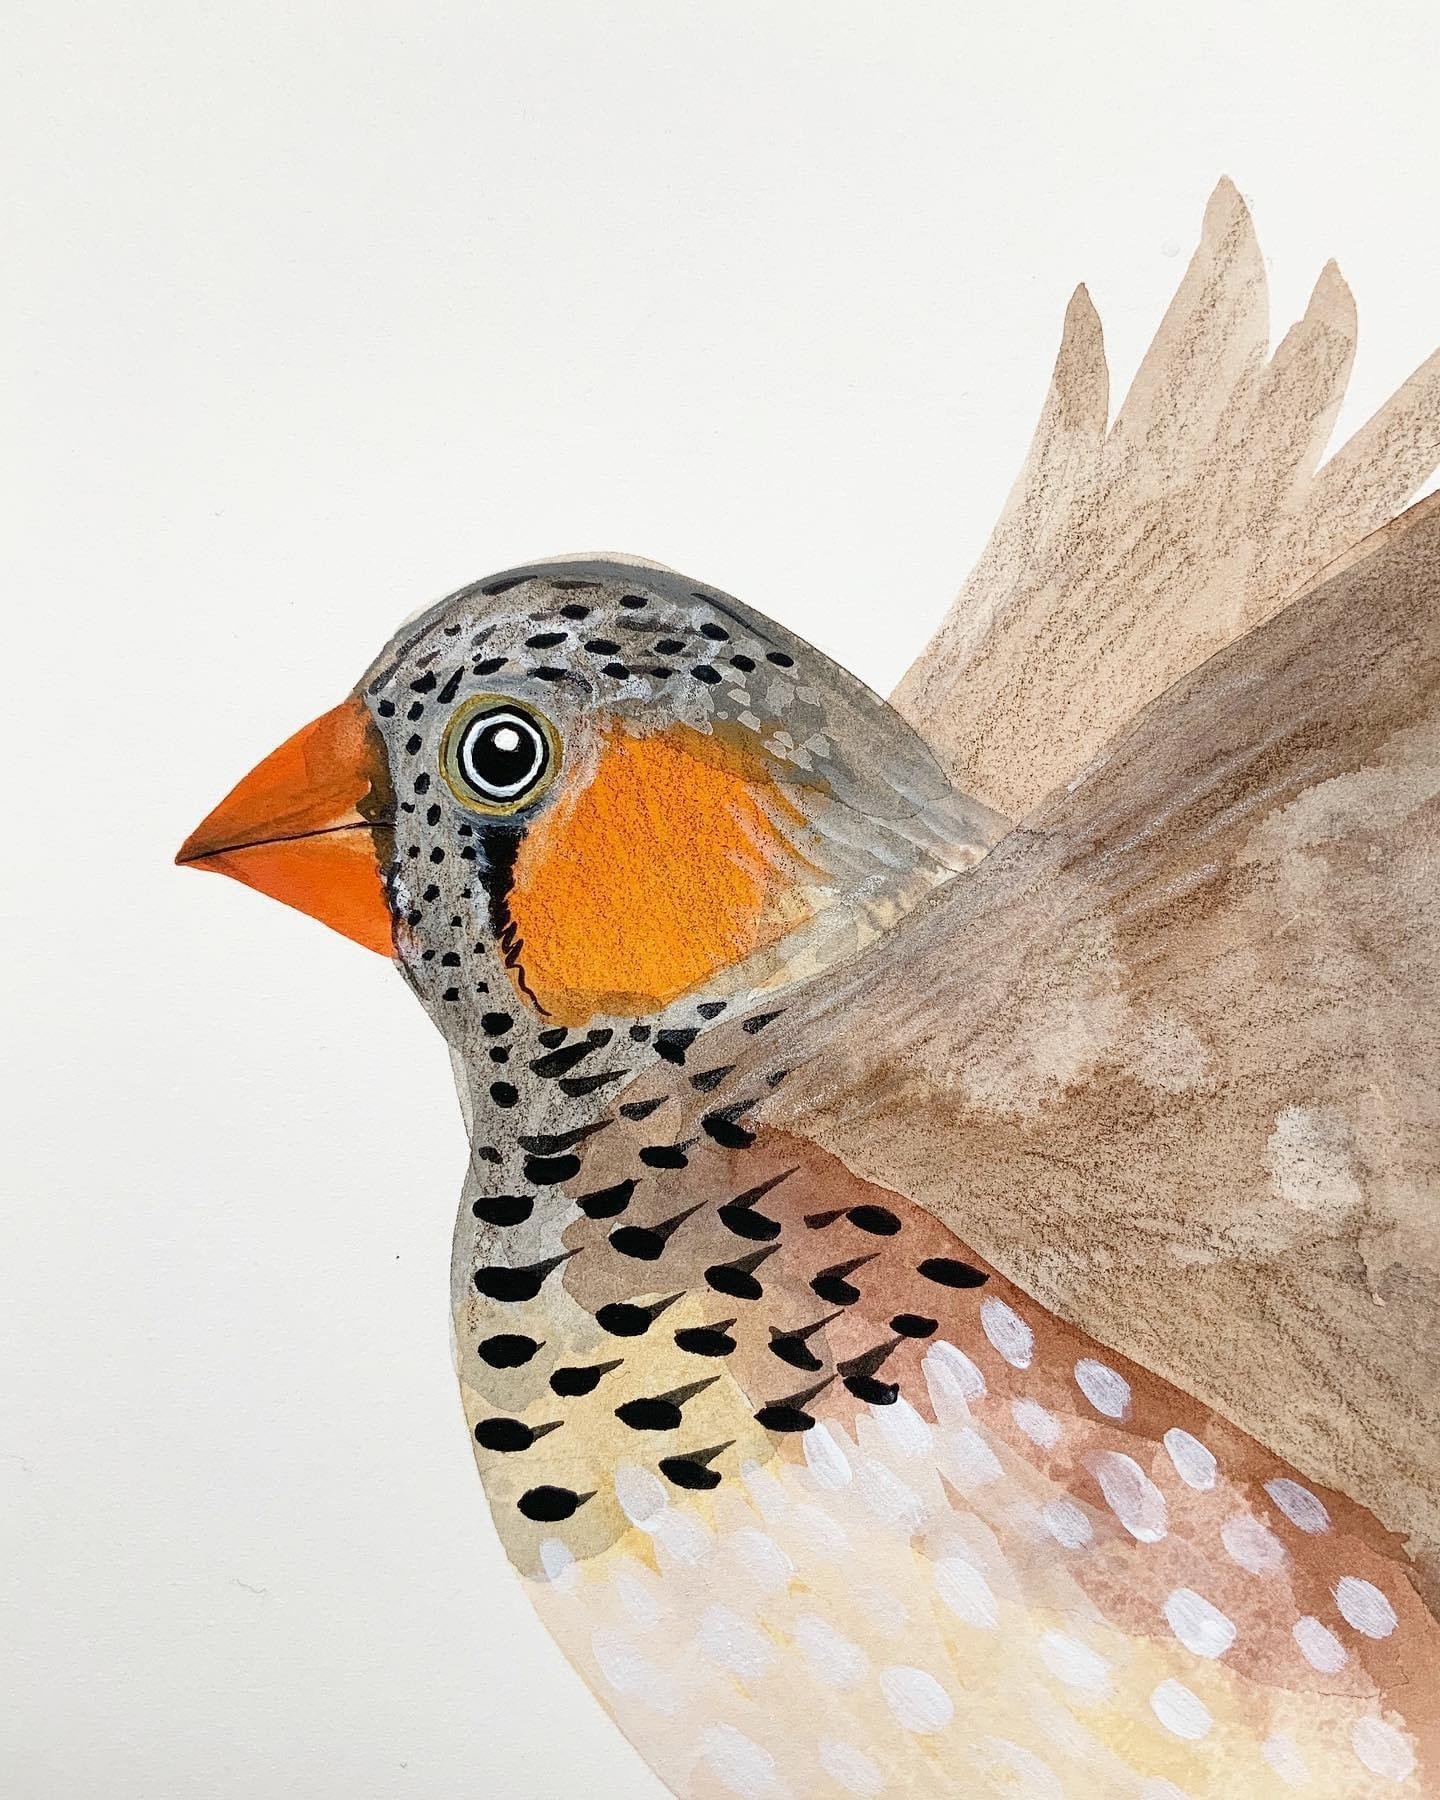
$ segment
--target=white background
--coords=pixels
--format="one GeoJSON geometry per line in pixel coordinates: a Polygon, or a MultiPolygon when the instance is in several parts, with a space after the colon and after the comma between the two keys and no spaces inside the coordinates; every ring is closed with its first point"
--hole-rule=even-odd
{"type": "Polygon", "coordinates": [[[923,641],[986,535],[1029,437],[1072,283],[1090,280],[1122,386],[1182,269],[1215,177],[1229,170],[1254,203],[1284,324],[1332,252],[1358,289],[1363,338],[1349,427],[1440,340],[1433,6],[1316,3],[859,5],[832,0],[496,4],[11,0],[4,63],[5,565],[7,1020],[5,1244],[0,1252],[0,1470],[6,1495],[0,1790],[11,1800],[353,1800],[649,1796],[659,1791],[540,1633],[497,1553],[453,1392],[446,1299],[448,1240],[464,1145],[440,1042],[383,962],[236,885],[172,869],[178,840],[261,753],[340,697],[403,613],[470,578],[556,549],[626,548],[678,566],[781,616],[884,690],[923,641]]]}

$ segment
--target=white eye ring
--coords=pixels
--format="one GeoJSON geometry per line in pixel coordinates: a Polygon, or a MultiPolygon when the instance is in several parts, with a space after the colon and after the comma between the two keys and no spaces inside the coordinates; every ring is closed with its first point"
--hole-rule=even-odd
{"type": "Polygon", "coordinates": [[[560,741],[550,721],[523,704],[502,696],[474,696],[455,712],[447,728],[442,751],[442,770],[452,791],[465,806],[492,814],[509,814],[539,797],[552,782],[560,764],[560,741]]]}

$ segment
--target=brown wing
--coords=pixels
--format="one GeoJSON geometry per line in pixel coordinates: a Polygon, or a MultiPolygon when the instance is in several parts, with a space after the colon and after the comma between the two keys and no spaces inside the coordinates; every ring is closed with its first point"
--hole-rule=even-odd
{"type": "Polygon", "coordinates": [[[962,788],[1015,819],[1087,764],[1143,707],[1200,662],[1265,618],[1391,516],[1440,463],[1440,353],[1430,358],[1350,441],[1320,467],[1354,361],[1357,322],[1350,292],[1332,263],[1321,273],[1305,315],[1270,356],[1264,266],[1248,211],[1231,183],[1221,182],[1207,210],[1202,241],[1114,424],[1107,429],[1109,381],[1099,320],[1083,287],[1072,299],[1052,383],[1030,453],[993,536],[942,626],[897,688],[894,704],[930,741],[962,788]]]}
{"type": "MultiPolygon", "coordinates": [[[[1440,793],[1440,498],[1414,507],[1329,581],[1214,658],[1164,696],[1074,784],[1049,798],[972,873],[936,893],[861,959],[798,990],[764,1037],[766,1054],[794,1070],[758,1111],[771,1124],[811,1139],[864,1177],[919,1201],[1048,1308],[1211,1404],[1311,1475],[1359,1499],[1422,1554],[1440,1543],[1440,793]]],[[[747,1039],[738,1030],[714,1058],[739,1064],[723,1093],[744,1093],[747,1039]]]]}

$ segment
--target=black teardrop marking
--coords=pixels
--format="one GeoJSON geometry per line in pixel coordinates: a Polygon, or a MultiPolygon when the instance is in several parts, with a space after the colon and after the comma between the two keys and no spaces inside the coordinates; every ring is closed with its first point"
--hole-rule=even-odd
{"type": "Polygon", "coordinates": [[[519,1303],[534,1299],[548,1275],[579,1251],[571,1250],[530,1265],[515,1268],[495,1265],[482,1266],[474,1272],[473,1282],[477,1290],[488,1297],[504,1303],[519,1303]]]}
{"type": "Polygon", "coordinates": [[[661,1459],[658,1464],[659,1471],[677,1487],[697,1491],[709,1491],[719,1486],[722,1478],[719,1472],[706,1466],[716,1457],[732,1446],[734,1439],[706,1449],[661,1459]]]}
{"type": "Polygon", "coordinates": [[[619,1108],[620,1114],[628,1120],[636,1122],[643,1121],[666,1103],[668,1096],[660,1095],[650,1098],[624,1103],[619,1108]]]}
{"type": "Polygon", "coordinates": [[[726,1010],[728,1002],[722,999],[700,1002],[696,1007],[696,1012],[699,1017],[707,1021],[713,1020],[726,1010]]]}
{"type": "Polygon", "coordinates": [[[742,1150],[751,1147],[756,1140],[756,1133],[738,1124],[739,1116],[753,1105],[754,1101],[742,1101],[702,1116],[701,1128],[709,1137],[723,1148],[742,1150]]]}
{"type": "Polygon", "coordinates": [[[530,1217],[534,1207],[534,1197],[526,1195],[492,1195],[479,1198],[472,1204],[472,1212],[477,1219],[498,1227],[509,1227],[522,1223],[530,1217]]]}
{"type": "Polygon", "coordinates": [[[569,1518],[594,1495],[594,1491],[580,1494],[566,1488],[543,1485],[526,1491],[517,1502],[517,1507],[523,1516],[537,1523],[559,1522],[569,1518]]]}
{"type": "Polygon", "coordinates": [[[848,1217],[851,1224],[868,1234],[887,1237],[895,1235],[901,1228],[901,1222],[895,1213],[882,1206],[871,1204],[862,1204],[849,1209],[848,1217]]]}
{"type": "Polygon", "coordinates": [[[520,1148],[527,1153],[544,1157],[554,1156],[571,1149],[596,1133],[607,1128],[611,1121],[606,1118],[562,1132],[527,1135],[522,1135],[517,1140],[520,1148]]]}
{"type": "Polygon", "coordinates": [[[791,1331],[784,1331],[774,1326],[770,1327],[771,1340],[769,1346],[771,1353],[787,1364],[807,1372],[817,1372],[823,1365],[822,1360],[808,1348],[807,1339],[842,1314],[837,1310],[805,1327],[791,1331]]]}
{"type": "Polygon", "coordinates": [[[608,1187],[593,1191],[578,1198],[577,1203],[580,1211],[588,1218],[599,1219],[616,1216],[624,1212],[637,1186],[635,1179],[627,1179],[608,1187]]]}
{"type": "Polygon", "coordinates": [[[573,1155],[549,1157],[531,1155],[526,1157],[524,1164],[525,1179],[536,1186],[555,1186],[571,1179],[580,1172],[581,1159],[573,1155]]]}
{"type": "Polygon", "coordinates": [[[736,1322],[731,1318],[710,1327],[692,1327],[679,1329],[674,1335],[675,1345],[687,1353],[709,1357],[730,1355],[738,1347],[735,1338],[729,1334],[729,1328],[736,1322]]]}
{"type": "Polygon", "coordinates": [[[562,1398],[583,1397],[593,1392],[604,1375],[621,1366],[624,1359],[616,1359],[587,1367],[577,1366],[560,1367],[553,1371],[549,1379],[549,1384],[553,1392],[562,1398]]]}
{"type": "Polygon", "coordinates": [[[843,1207],[805,1215],[804,1222],[807,1228],[814,1230],[827,1228],[846,1216],[847,1209],[843,1207]]]}
{"type": "Polygon", "coordinates": [[[988,1274],[963,1261],[942,1257],[933,1257],[922,1261],[918,1268],[918,1274],[936,1284],[958,1289],[978,1288],[989,1280],[988,1274]]]}
{"type": "Polygon", "coordinates": [[[683,1169],[688,1163],[688,1145],[681,1143],[670,1145],[643,1146],[639,1151],[639,1160],[647,1167],[665,1170],[683,1169]]]}
{"type": "Polygon", "coordinates": [[[735,1236],[751,1241],[770,1241],[781,1235],[780,1222],[732,1202],[718,1208],[717,1217],[735,1236]]]}
{"type": "Polygon", "coordinates": [[[705,1281],[714,1291],[737,1298],[752,1300],[762,1297],[764,1289],[752,1272],[774,1253],[777,1246],[771,1245],[749,1255],[727,1263],[712,1265],[704,1271],[705,1281]]]}
{"type": "Polygon", "coordinates": [[[931,1335],[939,1328],[937,1319],[911,1313],[901,1313],[893,1317],[890,1321],[891,1328],[902,1336],[910,1338],[923,1338],[931,1335]]]}
{"type": "Polygon", "coordinates": [[[733,1069],[735,1064],[718,1066],[696,1074],[690,1078],[690,1085],[697,1092],[705,1094],[713,1091],[733,1069]]]}
{"type": "Polygon", "coordinates": [[[831,1305],[844,1306],[852,1304],[860,1298],[860,1290],[844,1278],[876,1258],[876,1252],[829,1267],[819,1272],[808,1284],[817,1297],[831,1305]]]}
{"type": "Polygon", "coordinates": [[[533,1073],[543,1078],[555,1078],[568,1073],[582,1060],[593,1053],[598,1046],[587,1039],[582,1039],[547,1053],[531,1061],[530,1068],[533,1073]]]}
{"type": "Polygon", "coordinates": [[[624,1403],[615,1409],[615,1416],[631,1429],[646,1431],[666,1431],[677,1429],[682,1421],[682,1409],[689,1400],[713,1384],[719,1377],[713,1376],[657,1396],[638,1397],[624,1403]]]}
{"type": "Polygon", "coordinates": [[[650,1227],[632,1225],[616,1227],[610,1234],[609,1242],[616,1251],[626,1256],[645,1261],[656,1261],[663,1252],[670,1238],[683,1222],[700,1210],[707,1202],[701,1201],[650,1227]]]}
{"type": "Polygon", "coordinates": [[[687,1052],[699,1035],[698,1027],[666,1028],[656,1032],[653,1040],[656,1053],[660,1058],[677,1066],[683,1066],[687,1052]]]}
{"type": "Polygon", "coordinates": [[[552,1421],[533,1428],[517,1420],[499,1417],[479,1421],[475,1428],[474,1437],[481,1447],[492,1451],[510,1453],[524,1451],[540,1438],[559,1428],[562,1421],[552,1421]]]}
{"type": "Polygon", "coordinates": [[[766,1430],[782,1433],[804,1432],[814,1427],[816,1420],[805,1408],[808,1402],[830,1385],[835,1378],[833,1374],[811,1387],[764,1406],[755,1413],[754,1417],[766,1430]]]}
{"type": "Polygon", "coordinates": [[[642,1306],[629,1302],[615,1302],[602,1305],[595,1314],[596,1322],[609,1334],[624,1337],[642,1336],[663,1312],[682,1297],[680,1292],[647,1306],[642,1306]]]}
{"type": "Polygon", "coordinates": [[[484,1362],[495,1368],[515,1368],[528,1363],[543,1345],[527,1335],[503,1333],[486,1337],[477,1346],[477,1353],[484,1362]]]}
{"type": "Polygon", "coordinates": [[[899,1395],[899,1384],[875,1380],[876,1373],[903,1339],[897,1337],[836,1365],[837,1371],[848,1391],[864,1402],[880,1406],[893,1404],[899,1395]]]}
{"type": "Polygon", "coordinates": [[[767,1013],[756,1015],[743,1021],[741,1028],[746,1034],[753,1035],[761,1031],[775,1020],[782,1016],[784,1008],[767,1013]]]}
{"type": "Polygon", "coordinates": [[[717,1215],[734,1235],[754,1241],[769,1241],[780,1235],[781,1228],[778,1222],[765,1216],[751,1211],[759,1200],[797,1171],[793,1165],[740,1194],[719,1209],[717,1215]]]}
{"type": "Polygon", "coordinates": [[[593,1074],[560,1078],[557,1085],[562,1093],[571,1098],[585,1097],[626,1078],[628,1072],[621,1070],[597,1072],[593,1074]]]}
{"type": "Polygon", "coordinates": [[[537,1041],[547,1048],[554,1048],[564,1043],[568,1035],[568,1027],[552,1027],[541,1031],[537,1035],[537,1041]]]}

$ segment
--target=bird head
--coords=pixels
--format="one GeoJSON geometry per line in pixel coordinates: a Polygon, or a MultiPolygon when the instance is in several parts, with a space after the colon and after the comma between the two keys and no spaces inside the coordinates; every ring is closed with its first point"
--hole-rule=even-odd
{"type": "Polygon", "coordinates": [[[403,625],[347,698],[264,759],[191,834],[176,860],[221,872],[304,911],[400,965],[413,989],[462,1059],[482,1056],[501,1016],[543,1030],[663,1021],[678,1005],[704,1008],[763,993],[853,952],[939,882],[976,859],[999,833],[995,815],[956,792],[925,745],[886,703],[812,647],[723,594],[652,565],[600,559],[531,565],[467,587],[403,625]]]}

